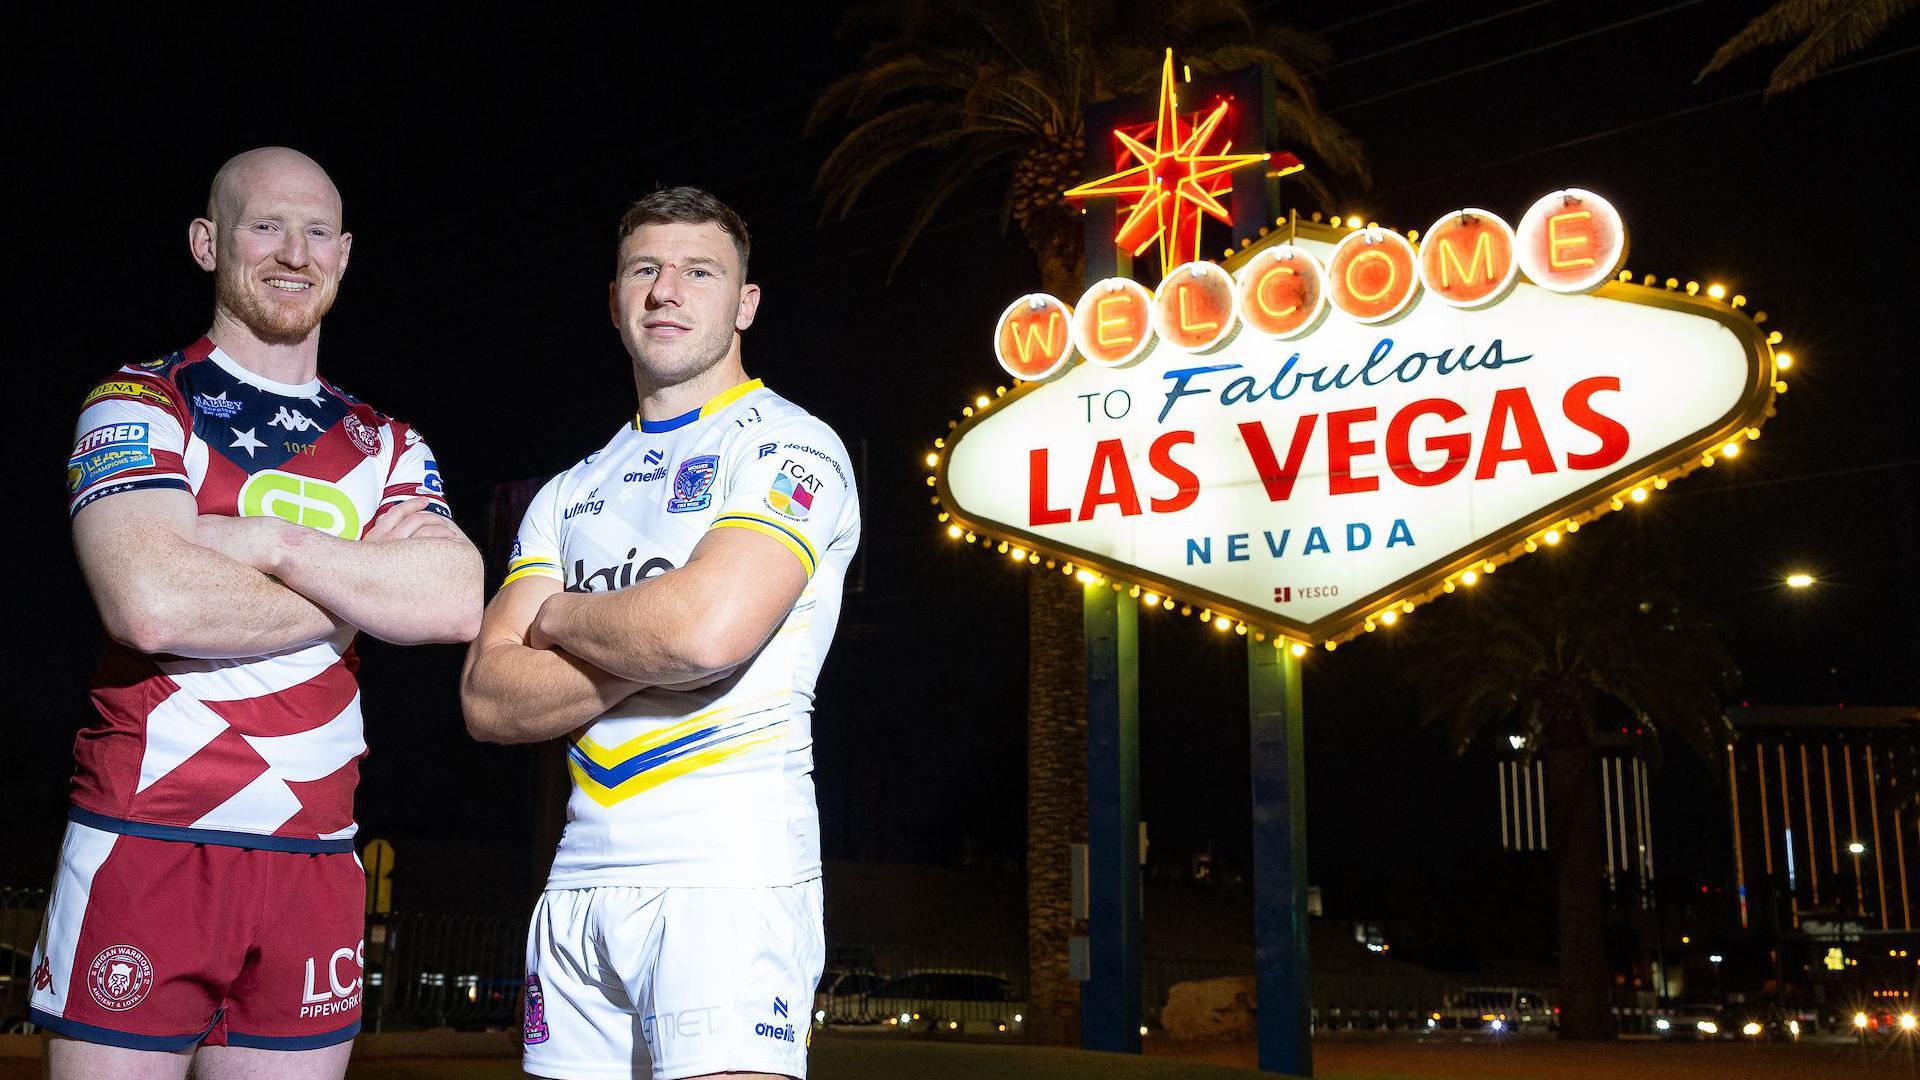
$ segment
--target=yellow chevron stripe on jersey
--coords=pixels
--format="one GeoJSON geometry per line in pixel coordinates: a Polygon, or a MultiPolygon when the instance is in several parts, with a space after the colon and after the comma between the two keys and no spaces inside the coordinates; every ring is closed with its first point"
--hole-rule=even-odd
{"type": "Polygon", "coordinates": [[[817,555],[803,534],[771,517],[745,512],[730,512],[716,516],[709,528],[714,529],[729,527],[746,529],[772,538],[786,547],[801,561],[803,568],[809,579],[813,576],[818,564],[817,555]]]}
{"type": "MultiPolygon", "coordinates": [[[[575,759],[569,758],[569,769],[576,784],[583,792],[602,806],[611,806],[682,776],[714,764],[739,756],[768,743],[778,741],[781,736],[776,733],[748,741],[728,744],[672,759],[643,771],[612,787],[600,783],[575,759]]],[[[771,728],[787,723],[783,717],[766,726],[771,728]]]]}
{"type": "Polygon", "coordinates": [[[502,587],[524,577],[538,576],[562,579],[562,573],[558,564],[550,560],[534,556],[528,556],[510,561],[502,587]]]}
{"type": "Polygon", "coordinates": [[[666,745],[707,727],[716,727],[732,719],[747,717],[774,708],[790,699],[790,690],[725,707],[712,709],[696,714],[670,726],[634,738],[612,747],[603,747],[586,735],[579,736],[574,745],[594,764],[605,769],[617,768],[633,758],[666,745]]]}

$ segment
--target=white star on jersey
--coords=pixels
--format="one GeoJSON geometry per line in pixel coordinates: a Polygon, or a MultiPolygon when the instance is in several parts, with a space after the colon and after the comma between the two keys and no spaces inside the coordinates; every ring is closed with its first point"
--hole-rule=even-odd
{"type": "Polygon", "coordinates": [[[244,431],[237,429],[230,429],[236,437],[235,441],[230,444],[231,448],[241,448],[247,450],[250,458],[254,455],[255,449],[264,448],[265,443],[255,437],[256,428],[250,428],[244,431]]]}

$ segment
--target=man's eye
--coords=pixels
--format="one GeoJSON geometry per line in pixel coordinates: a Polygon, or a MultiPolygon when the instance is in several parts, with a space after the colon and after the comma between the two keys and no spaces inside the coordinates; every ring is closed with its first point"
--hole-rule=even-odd
{"type": "Polygon", "coordinates": [[[635,267],[631,272],[633,276],[641,277],[650,276],[657,272],[657,268],[650,266],[635,267]]]}
{"type": "Polygon", "coordinates": [[[703,279],[710,276],[710,273],[706,270],[698,268],[694,268],[688,272],[689,276],[703,279]]]}
{"type": "Polygon", "coordinates": [[[328,239],[332,236],[329,230],[322,228],[313,228],[308,231],[311,238],[323,240],[328,239]]]}
{"type": "Polygon", "coordinates": [[[275,227],[272,223],[264,222],[260,222],[253,225],[253,231],[260,233],[267,233],[275,231],[275,227]]]}

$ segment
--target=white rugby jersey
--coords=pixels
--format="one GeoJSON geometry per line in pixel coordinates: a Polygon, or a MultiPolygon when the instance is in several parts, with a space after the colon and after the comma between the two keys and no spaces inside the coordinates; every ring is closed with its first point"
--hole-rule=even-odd
{"type": "Polygon", "coordinates": [[[859,540],[860,523],[853,473],[843,443],[825,424],[754,380],[736,386],[697,409],[670,420],[629,422],[601,449],[547,483],[531,502],[516,542],[505,583],[535,575],[557,578],[569,592],[607,592],[682,566],[710,528],[744,528],[776,540],[803,564],[809,582],[771,642],[733,675],[696,691],[648,688],[604,714],[571,739],[569,820],[548,880],[549,889],[606,886],[747,887],[792,885],[820,875],[810,719],[814,686],[838,622],[845,573],[859,540]]]}

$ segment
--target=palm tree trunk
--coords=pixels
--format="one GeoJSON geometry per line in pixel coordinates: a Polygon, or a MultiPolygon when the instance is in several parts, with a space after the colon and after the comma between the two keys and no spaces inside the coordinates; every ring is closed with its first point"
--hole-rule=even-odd
{"type": "Polygon", "coordinates": [[[1068,938],[1078,931],[1071,910],[1070,845],[1085,842],[1087,831],[1085,662],[1082,589],[1076,581],[1061,574],[1032,573],[1029,580],[1028,803],[1027,881],[1029,989],[1034,1039],[1053,1046],[1078,1044],[1080,989],[1068,971],[1068,938]]]}
{"type": "Polygon", "coordinates": [[[1560,1039],[1598,1041],[1615,1039],[1618,1030],[1611,1014],[1611,975],[1605,948],[1606,904],[1602,880],[1603,826],[1597,787],[1598,757],[1576,709],[1566,709],[1567,717],[1547,718],[1548,746],[1546,752],[1550,839],[1557,876],[1560,1039]]]}

